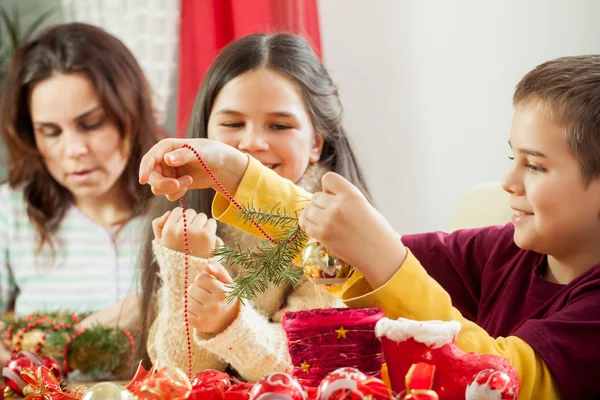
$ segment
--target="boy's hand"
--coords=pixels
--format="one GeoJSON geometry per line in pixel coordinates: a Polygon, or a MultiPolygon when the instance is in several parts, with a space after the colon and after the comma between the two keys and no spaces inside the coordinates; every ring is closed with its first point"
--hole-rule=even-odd
{"type": "Polygon", "coordinates": [[[337,174],[330,172],[323,176],[322,182],[323,192],[316,193],[312,196],[310,204],[301,213],[299,220],[300,227],[310,236],[316,239],[328,248],[331,252],[356,268],[364,277],[373,289],[377,288],[387,282],[404,262],[407,252],[398,235],[386,219],[371,205],[360,191],[344,178],[337,174]]]}
{"type": "Polygon", "coordinates": [[[156,144],[144,155],[140,164],[139,175],[140,184],[149,184],[152,188],[152,192],[157,195],[165,195],[171,202],[184,195],[188,189],[199,189],[213,187],[214,183],[192,151],[181,146],[187,144],[194,148],[210,168],[218,175],[217,177],[229,192],[233,195],[240,183],[248,164],[247,156],[233,147],[217,141],[206,139],[177,139],[171,138],[162,140],[156,144]],[[175,178],[177,167],[179,171],[179,178],[175,178]]]}
{"type": "Polygon", "coordinates": [[[189,289],[189,300],[188,307],[190,324],[200,332],[219,334],[225,330],[237,317],[239,312],[239,301],[236,297],[232,302],[228,303],[227,298],[227,285],[232,283],[232,278],[224,267],[219,264],[211,264],[206,267],[204,272],[199,273],[195,278],[193,283],[189,289]]]}
{"type": "MultiPolygon", "coordinates": [[[[210,258],[215,247],[217,236],[216,237],[217,224],[214,219],[208,219],[205,213],[198,214],[192,209],[187,209],[185,212],[187,224],[187,236],[190,255],[202,258],[210,258]]],[[[183,223],[183,210],[179,206],[174,209],[167,212],[160,217],[153,220],[152,224],[155,240],[160,244],[175,251],[184,252],[183,223]]]]}

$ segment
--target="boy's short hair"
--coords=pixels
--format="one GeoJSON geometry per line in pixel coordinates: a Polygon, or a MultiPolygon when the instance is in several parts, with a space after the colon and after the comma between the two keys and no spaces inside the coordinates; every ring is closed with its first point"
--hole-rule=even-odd
{"type": "Polygon", "coordinates": [[[585,55],[581,56],[563,57],[543,63],[525,75],[517,86],[513,98],[513,104],[517,106],[530,102],[539,102],[550,110],[550,118],[564,126],[567,143],[580,162],[583,177],[588,183],[593,179],[600,176],[600,55],[585,55]]]}

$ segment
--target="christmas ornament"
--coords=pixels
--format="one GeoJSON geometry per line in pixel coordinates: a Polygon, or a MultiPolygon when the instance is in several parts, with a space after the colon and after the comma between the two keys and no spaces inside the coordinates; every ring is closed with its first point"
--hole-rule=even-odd
{"type": "Polygon", "coordinates": [[[509,375],[504,372],[491,369],[488,369],[481,371],[474,377],[472,382],[467,387],[465,397],[466,400],[516,400],[518,395],[518,384],[512,380],[509,375]]]}
{"type": "Polygon", "coordinates": [[[13,348],[31,352],[39,353],[38,349],[42,346],[38,345],[45,340],[46,336],[45,332],[40,329],[33,329],[19,332],[13,337],[12,346],[13,348]]]}
{"type": "Polygon", "coordinates": [[[332,400],[347,394],[361,395],[357,389],[358,387],[358,383],[367,379],[366,375],[355,368],[346,367],[344,368],[340,368],[327,375],[321,382],[318,388],[318,400],[332,400]],[[332,397],[335,393],[337,396],[332,397]]]}
{"type": "Polygon", "coordinates": [[[63,391],[59,382],[52,372],[44,366],[36,366],[38,367],[26,368],[21,372],[21,377],[26,384],[24,391],[27,400],[78,400],[80,396],[76,394],[67,393],[63,391]]]}
{"type": "Polygon", "coordinates": [[[152,375],[146,378],[141,384],[135,394],[141,400],[160,400],[164,399],[175,400],[183,400],[188,397],[192,389],[192,385],[183,371],[175,367],[167,366],[159,369],[152,375]]]}
{"type": "Polygon", "coordinates": [[[515,384],[515,392],[518,398],[519,389],[518,382],[518,374],[505,358],[493,355],[486,355],[471,353],[465,353],[456,346],[455,339],[461,327],[460,323],[456,321],[415,321],[402,318],[395,320],[384,318],[377,323],[375,330],[377,337],[381,338],[392,388],[397,393],[404,389],[405,378],[412,364],[421,362],[435,365],[435,372],[436,378],[431,389],[436,392],[441,399],[448,400],[464,400],[466,387],[477,373],[485,369],[493,369],[506,373],[515,384]]]}
{"type": "Polygon", "coordinates": [[[213,369],[206,369],[208,370],[201,371],[196,374],[190,383],[192,384],[192,389],[201,387],[202,388],[210,387],[211,388],[217,388],[220,390],[225,391],[231,388],[231,381],[229,380],[229,376],[225,372],[221,372],[213,369]]]}
{"type": "Polygon", "coordinates": [[[303,387],[291,375],[284,373],[272,373],[261,379],[255,384],[250,392],[250,400],[307,400],[308,396],[303,387]]]}
{"type": "Polygon", "coordinates": [[[60,365],[56,360],[50,357],[47,357],[43,356],[40,358],[42,358],[44,362],[44,366],[60,381],[62,380],[62,374],[61,370],[60,365]]]}
{"type": "MultiPolygon", "coordinates": [[[[39,312],[16,319],[2,321],[7,325],[6,334],[6,339],[9,345],[8,347],[15,353],[22,351],[27,351],[59,359],[62,355],[62,346],[69,336],[67,331],[73,328],[73,326],[79,322],[79,316],[74,314],[52,313],[43,313],[39,312]]],[[[82,317],[88,314],[81,314],[82,317]]]]}
{"type": "Polygon", "coordinates": [[[148,370],[145,369],[142,364],[142,361],[140,361],[137,369],[134,375],[130,381],[125,387],[130,391],[135,394],[138,392],[139,388],[147,378],[151,377],[155,373],[156,369],[154,365],[148,370]]]}
{"type": "Polygon", "coordinates": [[[254,384],[247,383],[243,383],[235,384],[232,388],[217,396],[210,397],[206,396],[198,396],[194,397],[194,391],[190,396],[189,400],[250,400],[250,392],[254,384]]]}
{"type": "Polygon", "coordinates": [[[58,363],[54,360],[48,357],[44,357],[28,352],[23,351],[15,354],[8,359],[2,372],[6,385],[16,393],[23,396],[23,390],[26,384],[20,375],[24,370],[29,369],[33,370],[37,367],[42,366],[46,366],[54,375],[59,381],[61,378],[61,372],[58,363]]]}
{"type": "Polygon", "coordinates": [[[404,397],[403,396],[403,400],[439,400],[439,398],[437,394],[432,390],[412,390],[409,394],[404,397]]]}
{"type": "Polygon", "coordinates": [[[115,379],[129,375],[133,352],[135,345],[132,334],[126,329],[119,330],[100,325],[96,325],[86,330],[76,330],[76,325],[83,319],[87,317],[87,313],[64,312],[57,312],[35,313],[15,319],[6,319],[2,322],[7,326],[4,336],[5,342],[13,354],[24,351],[51,358],[58,361],[59,369],[56,364],[46,365],[52,370],[61,369],[64,376],[71,370],[79,370],[86,380],[93,380],[102,374],[103,378],[108,375],[115,379]]]}
{"type": "Polygon", "coordinates": [[[191,382],[192,386],[192,392],[187,400],[250,400],[250,392],[254,385],[246,382],[241,382],[234,378],[230,377],[227,373],[214,370],[204,370],[195,375],[191,382]],[[232,386],[232,381],[235,383],[232,386]]]}
{"type": "Polygon", "coordinates": [[[83,395],[82,400],[135,400],[136,398],[134,394],[124,387],[111,382],[103,382],[94,385],[89,388],[83,395]]]}
{"type": "Polygon", "coordinates": [[[324,378],[318,388],[317,400],[361,400],[367,398],[373,400],[387,400],[391,398],[391,394],[386,386],[381,380],[374,378],[370,378],[360,371],[355,368],[346,367],[335,370],[324,378]]]}
{"type": "Polygon", "coordinates": [[[351,266],[331,253],[326,247],[316,240],[311,238],[306,244],[302,252],[302,265],[305,276],[314,283],[329,286],[333,286],[342,284],[348,280],[354,271],[351,266]]]}
{"type": "Polygon", "coordinates": [[[384,317],[383,312],[377,308],[352,309],[348,308],[329,308],[323,309],[304,310],[285,313],[282,322],[288,341],[288,349],[293,367],[293,374],[301,384],[311,387],[318,387],[322,380],[330,373],[342,367],[352,367],[356,368],[367,376],[379,377],[382,364],[382,352],[381,343],[375,335],[374,330],[377,321],[384,317]]]}
{"type": "Polygon", "coordinates": [[[437,393],[431,390],[434,381],[435,367],[434,365],[426,363],[416,363],[411,366],[405,378],[406,391],[403,400],[439,400],[437,393]]]}

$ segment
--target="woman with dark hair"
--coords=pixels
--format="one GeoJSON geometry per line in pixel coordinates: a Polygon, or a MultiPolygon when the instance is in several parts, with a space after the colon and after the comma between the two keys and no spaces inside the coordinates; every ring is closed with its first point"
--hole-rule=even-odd
{"type": "MultiPolygon", "coordinates": [[[[231,44],[221,52],[207,73],[197,99],[187,137],[213,139],[236,148],[280,175],[312,192],[320,190],[322,176],[328,171],[335,171],[348,179],[368,196],[368,190],[342,123],[343,112],[337,89],[325,68],[308,43],[298,36],[287,34],[255,34],[243,38],[231,44]]],[[[270,372],[289,370],[290,362],[281,319],[285,311],[343,305],[322,289],[305,281],[294,289],[287,283],[271,286],[251,302],[227,302],[224,292],[232,277],[242,272],[239,266],[225,267],[209,256],[219,239],[231,247],[237,241],[242,248],[254,249],[260,240],[224,223],[218,226],[211,216],[212,190],[195,190],[185,196],[190,253],[190,324],[192,328],[193,371],[209,368],[222,370],[231,366],[243,379],[256,380],[270,372]]],[[[183,265],[182,209],[163,198],[163,203],[153,211],[153,232],[149,229],[142,262],[142,305],[144,309],[142,332],[146,336],[150,358],[163,364],[186,368],[186,352],[182,311],[183,265]]]]}
{"type": "Polygon", "coordinates": [[[154,116],[149,86],[140,67],[131,53],[120,41],[100,28],[80,23],[52,26],[19,48],[10,64],[0,102],[0,131],[8,153],[8,181],[0,187],[0,311],[12,310],[18,315],[42,310],[65,309],[84,311],[105,310],[103,318],[91,317],[89,321],[108,323],[117,318],[121,304],[127,297],[137,316],[137,304],[133,281],[144,218],[152,198],[151,190],[139,186],[137,170],[142,156],[160,137],[162,131],[154,116]]]}

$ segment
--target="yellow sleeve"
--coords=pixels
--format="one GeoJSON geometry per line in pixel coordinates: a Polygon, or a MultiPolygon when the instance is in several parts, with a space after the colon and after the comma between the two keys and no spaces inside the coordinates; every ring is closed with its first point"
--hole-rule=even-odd
{"type": "Polygon", "coordinates": [[[384,285],[374,291],[361,276],[340,295],[348,307],[380,307],[388,318],[395,319],[401,317],[417,320],[457,320],[463,325],[457,339],[457,344],[463,351],[504,356],[517,371],[520,377],[521,391],[520,400],[537,399],[561,399],[560,391],[549,370],[543,361],[525,341],[515,336],[495,339],[489,336],[486,331],[474,323],[464,318],[458,310],[452,306],[450,296],[434,279],[429,276],[416,258],[409,250],[407,258],[395,275],[384,285]]]}
{"type": "MultiPolygon", "coordinates": [[[[280,176],[269,168],[265,167],[258,161],[249,155],[249,164],[234,197],[239,204],[244,207],[251,205],[256,209],[263,208],[285,210],[286,215],[297,217],[299,212],[309,203],[312,194],[288,180],[280,176]]],[[[244,224],[240,218],[239,209],[225,197],[218,192],[213,201],[212,208],[213,217],[218,220],[237,227],[256,236],[265,238],[252,224],[244,224]]],[[[278,232],[277,228],[265,226],[266,233],[273,234],[278,232]]]]}

